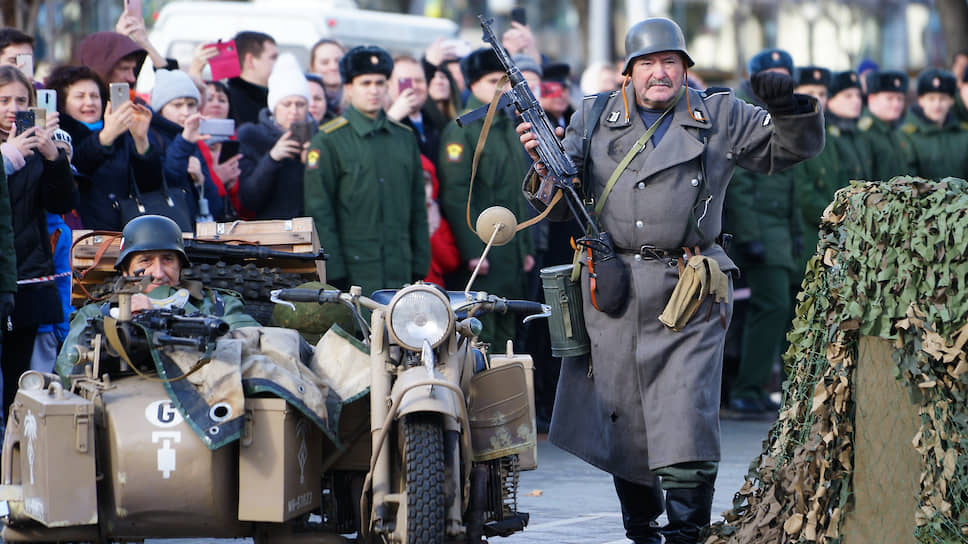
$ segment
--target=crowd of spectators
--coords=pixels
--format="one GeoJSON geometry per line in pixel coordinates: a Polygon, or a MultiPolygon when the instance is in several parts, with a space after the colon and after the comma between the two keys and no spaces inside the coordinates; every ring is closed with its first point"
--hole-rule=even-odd
{"type": "MultiPolygon", "coordinates": [[[[348,48],[330,39],[319,40],[304,67],[290,54],[280,53],[272,36],[252,30],[231,37],[239,60],[236,76],[211,81],[209,63],[220,51],[211,43],[198,46],[189,67],[165,58],[149,43],[143,19],[123,14],[113,30],[94,33],[81,40],[73,62],[54,67],[43,81],[34,81],[19,59],[33,52],[34,38],[15,28],[0,29],[0,142],[6,182],[0,185],[0,320],[3,374],[9,383],[23,370],[52,361],[69,312],[70,265],[67,254],[72,228],[120,231],[126,218],[123,203],[135,195],[162,192],[178,196],[178,215],[188,217],[187,231],[195,222],[312,217],[332,257],[329,281],[340,286],[363,282],[374,289],[420,278],[459,290],[475,271],[479,287],[506,296],[541,297],[536,272],[542,267],[569,262],[578,225],[542,223],[481,260],[482,244],[468,223],[481,209],[500,202],[524,220],[529,213],[518,187],[531,166],[513,131],[513,112],[500,112],[483,149],[473,192],[469,174],[482,123],[458,127],[455,116],[490,101],[503,73],[492,51],[457,40],[436,40],[421,56],[395,55],[377,47],[348,48]],[[35,127],[18,131],[16,113],[35,105],[39,88],[56,91],[56,109],[35,127]],[[140,70],[154,70],[154,86],[147,95],[113,96],[110,84],[125,83],[134,90],[140,70]],[[16,247],[5,248],[7,232],[16,247]]],[[[734,183],[727,204],[728,229],[741,227],[759,207],[770,206],[767,189],[781,182],[786,208],[803,212],[783,214],[791,229],[783,248],[767,247],[768,233],[739,233],[732,253],[753,271],[771,264],[778,252],[791,253],[790,284],[795,284],[803,264],[796,253],[801,233],[815,231],[822,202],[850,179],[886,179],[900,174],[965,177],[966,108],[965,55],[956,56],[955,72],[929,69],[917,79],[917,102],[905,109],[906,75],[882,71],[832,73],[820,67],[794,67],[791,57],[770,53],[751,62],[751,69],[785,69],[795,77],[802,93],[823,94],[828,105],[828,153],[794,172],[755,184],[734,183]],[[818,168],[835,153],[837,167],[818,168]]],[[[613,64],[594,63],[578,78],[567,65],[545,57],[529,28],[514,22],[501,39],[555,125],[566,128],[581,95],[618,90],[626,81],[613,64]]],[[[772,408],[763,398],[762,369],[751,382],[741,380],[749,401],[739,412],[758,412],[772,408]]],[[[499,343],[522,334],[511,321],[489,327],[487,339],[499,343]]],[[[531,353],[547,352],[547,334],[532,334],[525,338],[531,353]]],[[[790,311],[789,300],[766,318],[769,322],[790,311]]],[[[543,406],[538,417],[550,418],[550,405],[543,406]]],[[[776,352],[756,356],[773,361],[776,352]]],[[[764,343],[753,333],[749,343],[764,343]]]]}

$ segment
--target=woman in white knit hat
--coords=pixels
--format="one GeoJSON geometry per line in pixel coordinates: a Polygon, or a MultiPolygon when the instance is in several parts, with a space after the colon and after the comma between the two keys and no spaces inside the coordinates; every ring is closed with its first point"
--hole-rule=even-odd
{"type": "Polygon", "coordinates": [[[303,214],[303,178],[304,168],[303,155],[316,126],[308,110],[310,95],[308,83],[294,56],[284,53],[278,59],[268,80],[268,107],[260,112],[258,123],[243,125],[238,132],[238,138],[241,143],[241,175],[239,179],[239,194],[242,206],[254,213],[256,219],[289,219],[303,214]]]}

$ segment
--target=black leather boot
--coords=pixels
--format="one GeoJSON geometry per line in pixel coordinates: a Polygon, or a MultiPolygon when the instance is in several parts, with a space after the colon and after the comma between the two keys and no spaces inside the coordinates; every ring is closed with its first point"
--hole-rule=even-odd
{"type": "Polygon", "coordinates": [[[666,493],[666,511],[669,522],[661,531],[665,539],[666,544],[697,544],[703,529],[709,525],[710,519],[714,487],[705,485],[697,488],[669,489],[666,493]]]}
{"type": "Polygon", "coordinates": [[[660,544],[661,540],[658,523],[656,521],[663,511],[663,500],[661,490],[657,480],[654,486],[647,486],[635,483],[613,476],[614,484],[621,506],[623,521],[627,537],[636,544],[660,544]]]}

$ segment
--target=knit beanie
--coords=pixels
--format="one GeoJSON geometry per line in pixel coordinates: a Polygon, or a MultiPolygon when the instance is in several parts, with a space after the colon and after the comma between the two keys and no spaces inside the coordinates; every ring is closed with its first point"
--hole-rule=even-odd
{"type": "Polygon", "coordinates": [[[177,70],[156,70],[155,75],[155,81],[150,98],[151,107],[156,112],[160,112],[167,103],[179,98],[194,98],[200,105],[200,93],[191,78],[187,73],[177,70]]]}
{"type": "Polygon", "coordinates": [[[308,104],[310,97],[310,91],[306,77],[294,55],[290,53],[282,53],[278,58],[268,80],[268,105],[270,112],[274,111],[279,102],[290,96],[299,96],[305,98],[308,104]]]}

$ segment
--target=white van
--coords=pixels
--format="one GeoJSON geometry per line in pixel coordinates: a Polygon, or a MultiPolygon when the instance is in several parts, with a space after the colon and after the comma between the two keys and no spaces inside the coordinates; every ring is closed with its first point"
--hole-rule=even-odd
{"type": "Polygon", "coordinates": [[[443,19],[358,9],[354,0],[272,0],[251,2],[225,1],[174,1],[163,6],[148,37],[161,55],[178,60],[181,66],[188,67],[197,44],[231,39],[237,32],[245,30],[264,32],[275,39],[281,52],[292,52],[304,67],[308,67],[310,49],[320,38],[336,39],[347,47],[369,44],[381,45],[393,54],[410,54],[419,58],[425,48],[439,37],[451,38],[457,36],[458,26],[455,22],[443,19]]]}

